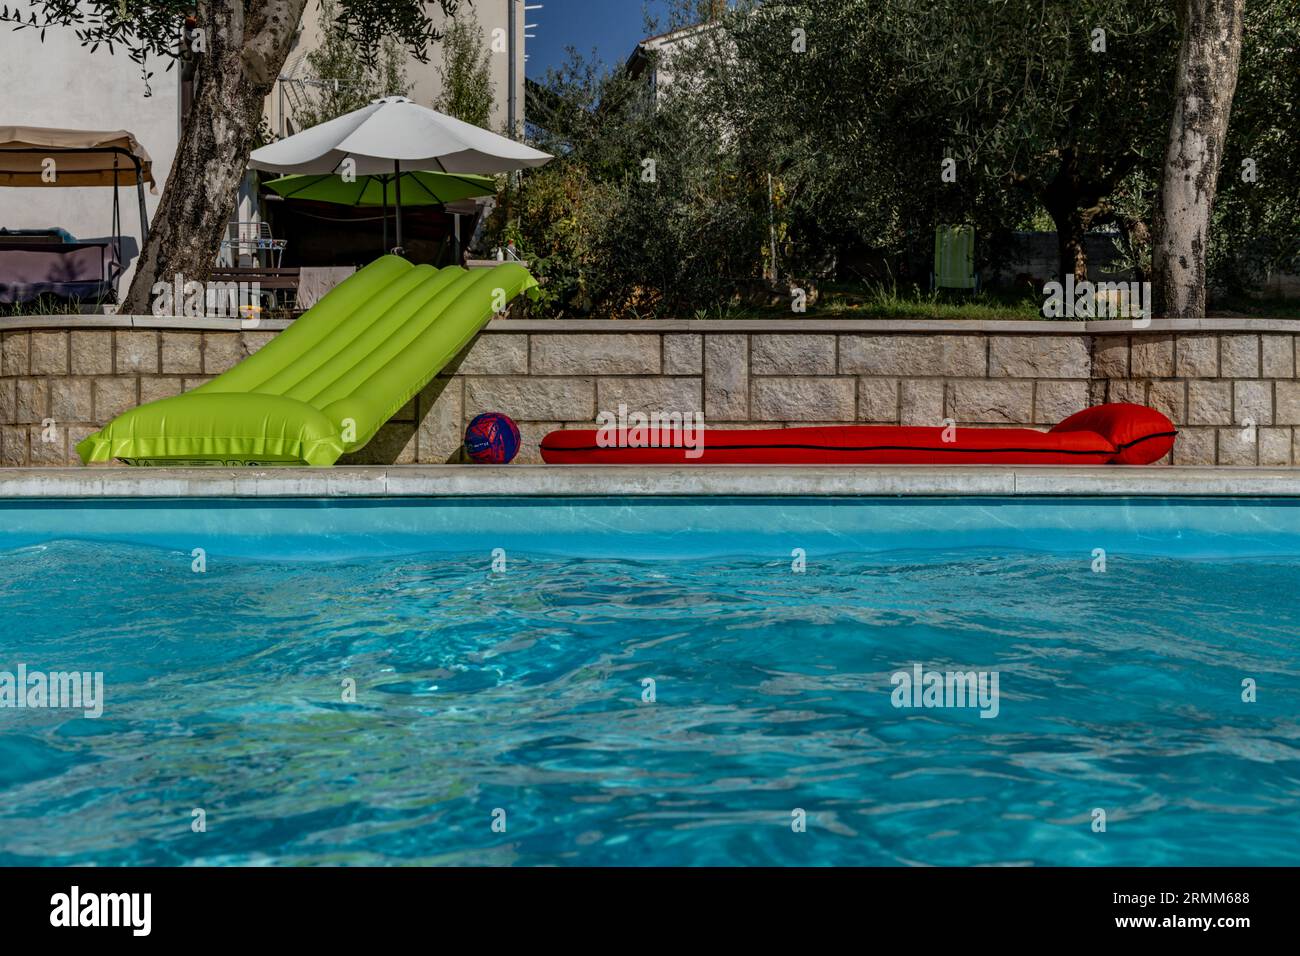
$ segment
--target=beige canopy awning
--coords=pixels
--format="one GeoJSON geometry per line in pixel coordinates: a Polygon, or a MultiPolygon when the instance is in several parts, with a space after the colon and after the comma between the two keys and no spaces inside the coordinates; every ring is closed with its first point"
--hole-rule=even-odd
{"type": "Polygon", "coordinates": [[[18,126],[0,126],[0,186],[25,187],[77,187],[128,186],[149,183],[155,192],[150,156],[131,132],[124,130],[98,131],[18,126]],[[43,162],[47,157],[54,160],[55,179],[42,175],[49,167],[43,162]]]}

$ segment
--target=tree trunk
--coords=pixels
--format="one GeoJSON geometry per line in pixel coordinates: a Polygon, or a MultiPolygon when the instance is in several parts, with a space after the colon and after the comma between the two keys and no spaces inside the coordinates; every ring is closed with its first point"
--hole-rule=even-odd
{"type": "Polygon", "coordinates": [[[225,227],[230,218],[262,118],[264,100],[272,90],[290,47],[307,0],[201,0],[196,6],[197,29],[203,31],[203,52],[195,52],[198,62],[194,99],[148,239],[138,260],[135,275],[119,311],[123,314],[148,314],[151,310],[151,291],[156,281],[171,283],[178,272],[184,281],[205,282],[214,266],[225,227]]]}
{"type": "Polygon", "coordinates": [[[1076,208],[1053,208],[1048,210],[1053,219],[1058,240],[1059,278],[1062,282],[1068,274],[1073,274],[1077,283],[1088,279],[1088,258],[1085,240],[1087,228],[1081,211],[1076,208]]]}
{"type": "Polygon", "coordinates": [[[1209,226],[1241,57],[1244,0],[1178,0],[1183,34],[1175,83],[1175,101],[1165,162],[1154,250],[1155,295],[1158,308],[1169,317],[1201,318],[1206,312],[1206,264],[1209,226]]]}
{"type": "Polygon", "coordinates": [[[1069,145],[1061,151],[1058,167],[1038,198],[1053,220],[1058,242],[1058,280],[1064,282],[1067,275],[1073,274],[1077,283],[1088,279],[1088,260],[1085,238],[1092,217],[1096,213],[1084,211],[1086,197],[1082,194],[1076,149],[1069,145]]]}
{"type": "Polygon", "coordinates": [[[1146,223],[1140,220],[1121,217],[1117,220],[1122,232],[1124,244],[1129,257],[1134,264],[1134,280],[1140,283],[1148,282],[1148,271],[1145,264],[1150,253],[1151,239],[1150,230],[1146,223]]]}

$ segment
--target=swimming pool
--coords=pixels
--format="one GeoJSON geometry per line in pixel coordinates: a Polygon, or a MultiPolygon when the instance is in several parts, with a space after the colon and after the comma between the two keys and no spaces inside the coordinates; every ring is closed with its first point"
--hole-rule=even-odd
{"type": "Polygon", "coordinates": [[[1300,861],[1300,725],[1300,508],[1293,499],[569,499],[251,502],[164,500],[0,504],[0,670],[103,672],[103,716],[45,707],[0,709],[0,864],[249,863],[722,864],[1294,864],[1300,861]],[[915,672],[996,677],[987,706],[929,706],[898,688],[915,672]]]}

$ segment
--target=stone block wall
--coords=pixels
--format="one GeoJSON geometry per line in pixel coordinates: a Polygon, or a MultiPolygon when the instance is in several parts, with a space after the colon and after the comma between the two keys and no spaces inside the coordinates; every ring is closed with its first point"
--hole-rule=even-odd
{"type": "MultiPolygon", "coordinates": [[[[457,460],[467,420],[485,410],[503,411],[519,422],[525,443],[520,461],[539,462],[538,442],[552,428],[590,426],[599,411],[703,412],[710,426],[751,427],[843,423],[938,425],[949,418],[961,425],[1044,428],[1091,404],[1124,400],[1150,405],[1170,415],[1182,433],[1169,461],[1177,465],[1300,465],[1300,381],[1296,372],[1300,321],[1212,320],[1190,323],[1157,322],[1141,331],[1122,323],[804,321],[796,323],[724,322],[557,322],[503,320],[494,323],[347,463],[440,463],[457,460]]],[[[29,327],[12,318],[0,328],[0,465],[49,466],[76,464],[76,442],[128,408],[193,388],[253,353],[278,333],[271,329],[139,327],[146,321],[111,317],[125,327],[29,327]]]]}
{"type": "Polygon", "coordinates": [[[81,327],[69,329],[49,328],[0,331],[0,466],[56,466],[79,463],[75,450],[76,443],[128,409],[194,388],[247,357],[276,335],[276,331],[203,331],[81,327]]]}

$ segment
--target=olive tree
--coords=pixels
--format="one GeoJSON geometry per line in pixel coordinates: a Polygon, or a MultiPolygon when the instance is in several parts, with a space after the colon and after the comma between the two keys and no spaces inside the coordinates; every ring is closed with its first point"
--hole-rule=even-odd
{"type": "Polygon", "coordinates": [[[1128,178],[1158,155],[1166,119],[1175,32],[1173,17],[1162,0],[1014,0],[981,6],[977,17],[966,0],[814,0],[740,10],[728,21],[738,41],[741,103],[730,106],[751,143],[758,144],[812,220],[886,247],[904,240],[902,234],[942,219],[975,221],[988,229],[1022,220],[1038,206],[1050,214],[1059,238],[1060,271],[1085,278],[1088,264],[1083,237],[1090,228],[1107,223],[1135,226],[1115,198],[1128,178]]]}
{"type": "Polygon", "coordinates": [[[1240,294],[1258,287],[1271,272],[1300,271],[1300,117],[1300,35],[1296,34],[1294,13],[1287,3],[1258,1],[1246,7],[1241,65],[1211,222],[1207,273],[1211,289],[1240,294]]]}
{"type": "MultiPolygon", "coordinates": [[[[727,12],[708,5],[713,16],[636,77],[576,70],[543,84],[530,100],[530,117],[547,128],[556,163],[525,179],[520,236],[553,274],[566,274],[577,301],[681,301],[693,294],[715,304],[740,280],[767,273],[799,285],[843,273],[846,254],[867,247],[891,253],[928,250],[937,224],[967,221],[978,225],[984,254],[996,256],[1009,232],[1049,219],[1057,234],[1060,275],[1088,276],[1087,233],[1112,224],[1140,280],[1152,272],[1153,237],[1171,174],[1165,160],[1170,134],[1194,119],[1174,111],[1185,22],[1165,0],[1001,0],[972,17],[969,0],[810,0],[788,3],[742,1],[727,12]],[[672,77],[649,96],[645,76],[672,77]],[[655,160],[653,182],[638,179],[646,159],[655,160]]],[[[1223,147],[1231,158],[1218,187],[1225,193],[1198,246],[1226,282],[1250,265],[1277,268],[1296,255],[1298,208],[1297,46],[1289,0],[1255,0],[1246,11],[1238,107],[1223,147]],[[1258,178],[1240,179],[1243,160],[1258,165],[1258,178]]]]}

